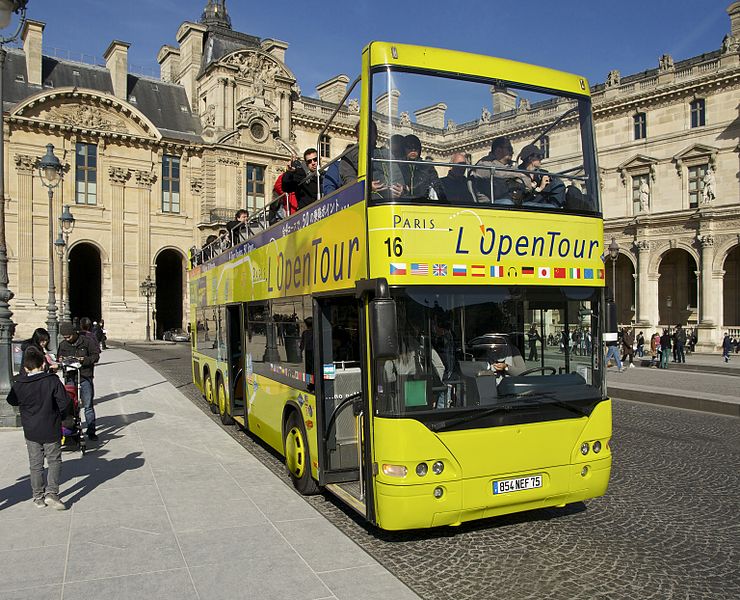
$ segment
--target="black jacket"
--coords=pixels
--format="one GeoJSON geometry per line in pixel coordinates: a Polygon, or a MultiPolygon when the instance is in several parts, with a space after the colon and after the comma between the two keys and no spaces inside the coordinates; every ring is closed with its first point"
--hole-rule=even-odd
{"type": "Polygon", "coordinates": [[[62,340],[59,345],[57,358],[60,360],[67,357],[75,357],[81,359],[82,368],[80,370],[80,374],[82,378],[93,379],[94,365],[99,359],[99,351],[97,343],[82,333],[80,333],[76,342],[71,343],[66,340],[62,340]]]}
{"type": "Polygon", "coordinates": [[[318,194],[318,177],[316,173],[307,174],[303,169],[297,169],[285,172],[282,179],[282,183],[283,191],[287,193],[295,192],[298,203],[298,209],[301,209],[316,201],[318,194]]]}
{"type": "Polygon", "coordinates": [[[70,402],[69,398],[60,380],[54,373],[43,372],[36,374],[21,374],[14,383],[6,401],[13,406],[18,406],[20,410],[21,420],[26,439],[39,443],[49,443],[61,440],[61,422],[70,402]]]}

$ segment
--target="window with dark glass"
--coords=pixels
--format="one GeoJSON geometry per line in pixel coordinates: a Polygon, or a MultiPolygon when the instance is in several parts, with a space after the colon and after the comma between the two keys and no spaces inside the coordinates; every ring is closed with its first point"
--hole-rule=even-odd
{"type": "Polygon", "coordinates": [[[75,175],[75,200],[76,204],[96,205],[97,201],[97,146],[93,144],[77,143],[76,148],[75,175]]]}
{"type": "Polygon", "coordinates": [[[690,105],[691,117],[691,127],[693,128],[700,127],[705,125],[705,99],[697,99],[692,101],[690,105]]]}
{"type": "Polygon", "coordinates": [[[697,208],[702,197],[704,186],[704,178],[707,172],[708,164],[703,164],[699,165],[688,167],[689,208],[697,208]]]}
{"type": "Polygon", "coordinates": [[[162,165],[162,212],[169,213],[180,213],[180,158],[175,156],[164,155],[162,165]]]}
{"type": "Polygon", "coordinates": [[[641,112],[633,115],[634,129],[634,140],[646,139],[646,113],[641,112]]]}
{"type": "Polygon", "coordinates": [[[329,158],[331,155],[331,150],[330,137],[325,134],[321,136],[319,148],[321,158],[329,158]]]}
{"type": "Polygon", "coordinates": [[[265,207],[265,167],[261,165],[250,164],[248,163],[246,169],[246,174],[247,206],[252,209],[259,209],[265,207]]]}

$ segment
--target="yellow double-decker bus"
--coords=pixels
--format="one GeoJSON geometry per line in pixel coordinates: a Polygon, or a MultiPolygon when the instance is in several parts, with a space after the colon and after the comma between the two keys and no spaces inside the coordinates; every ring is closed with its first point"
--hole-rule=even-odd
{"type": "Polygon", "coordinates": [[[605,394],[602,338],[607,304],[604,296],[603,231],[589,87],[583,77],[511,61],[433,48],[373,42],[363,50],[361,73],[340,104],[357,93],[358,142],[332,163],[320,166],[323,193],[316,202],[276,223],[251,230],[248,239],[194,261],[190,273],[193,380],[224,423],[236,422],[283,455],[295,487],[304,495],[326,489],[380,528],[392,530],[450,525],[503,514],[582,501],[606,493],[610,471],[611,403],[605,394]]]}

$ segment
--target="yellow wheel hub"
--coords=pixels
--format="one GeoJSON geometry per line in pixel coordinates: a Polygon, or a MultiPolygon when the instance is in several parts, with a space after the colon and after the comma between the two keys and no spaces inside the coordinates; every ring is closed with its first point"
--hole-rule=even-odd
{"type": "Polygon", "coordinates": [[[226,414],[226,396],[224,387],[221,382],[218,387],[218,405],[221,416],[226,414]]]}
{"type": "Polygon", "coordinates": [[[286,460],[286,464],[289,470],[295,477],[302,478],[305,468],[305,446],[303,436],[299,428],[293,427],[288,431],[285,444],[286,460]]]}

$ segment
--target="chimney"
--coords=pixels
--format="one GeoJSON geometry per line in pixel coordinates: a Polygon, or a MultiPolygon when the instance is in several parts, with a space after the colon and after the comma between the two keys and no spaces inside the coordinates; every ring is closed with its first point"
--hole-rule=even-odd
{"type": "Polygon", "coordinates": [[[437,103],[437,104],[424,108],[418,110],[414,112],[415,117],[418,124],[436,128],[439,129],[444,129],[445,121],[445,112],[447,108],[447,105],[443,103],[437,103]]]}
{"type": "Polygon", "coordinates": [[[491,87],[493,110],[493,114],[495,115],[514,110],[516,109],[517,99],[517,95],[513,92],[509,91],[506,87],[493,86],[491,87]]]}
{"type": "Polygon", "coordinates": [[[177,83],[180,69],[180,50],[170,45],[163,45],[157,55],[157,60],[160,66],[160,78],[166,82],[177,83]]]}
{"type": "Polygon", "coordinates": [[[24,23],[22,34],[23,48],[25,56],[27,73],[27,83],[42,86],[42,49],[43,31],[45,27],[45,23],[29,19],[24,23]]]}
{"type": "Polygon", "coordinates": [[[204,41],[207,28],[200,24],[185,22],[179,27],[176,37],[180,47],[179,73],[176,79],[184,88],[192,109],[195,114],[199,113],[198,99],[197,95],[198,89],[197,77],[200,71],[204,45],[204,41]]]}
{"type": "Polygon", "coordinates": [[[113,91],[115,96],[124,100],[128,100],[127,91],[128,61],[127,63],[129,43],[116,40],[113,40],[105,52],[103,57],[106,62],[106,67],[110,73],[113,87],[113,91]]]}
{"type": "Polygon", "coordinates": [[[321,100],[332,103],[338,104],[343,97],[347,90],[347,86],[349,82],[349,78],[346,74],[341,74],[316,86],[317,91],[321,100]]]}
{"type": "Polygon", "coordinates": [[[385,92],[376,98],[376,110],[383,115],[389,115],[389,111],[391,117],[398,117],[398,104],[400,93],[397,89],[394,89],[389,92],[385,92]]]}
{"type": "Polygon", "coordinates": [[[740,1],[735,1],[727,8],[727,12],[730,18],[731,24],[731,35],[737,39],[740,39],[740,1]]]}
{"type": "Polygon", "coordinates": [[[267,52],[283,64],[285,61],[285,53],[289,45],[288,43],[278,40],[270,39],[266,39],[261,42],[262,49],[267,52]]]}

